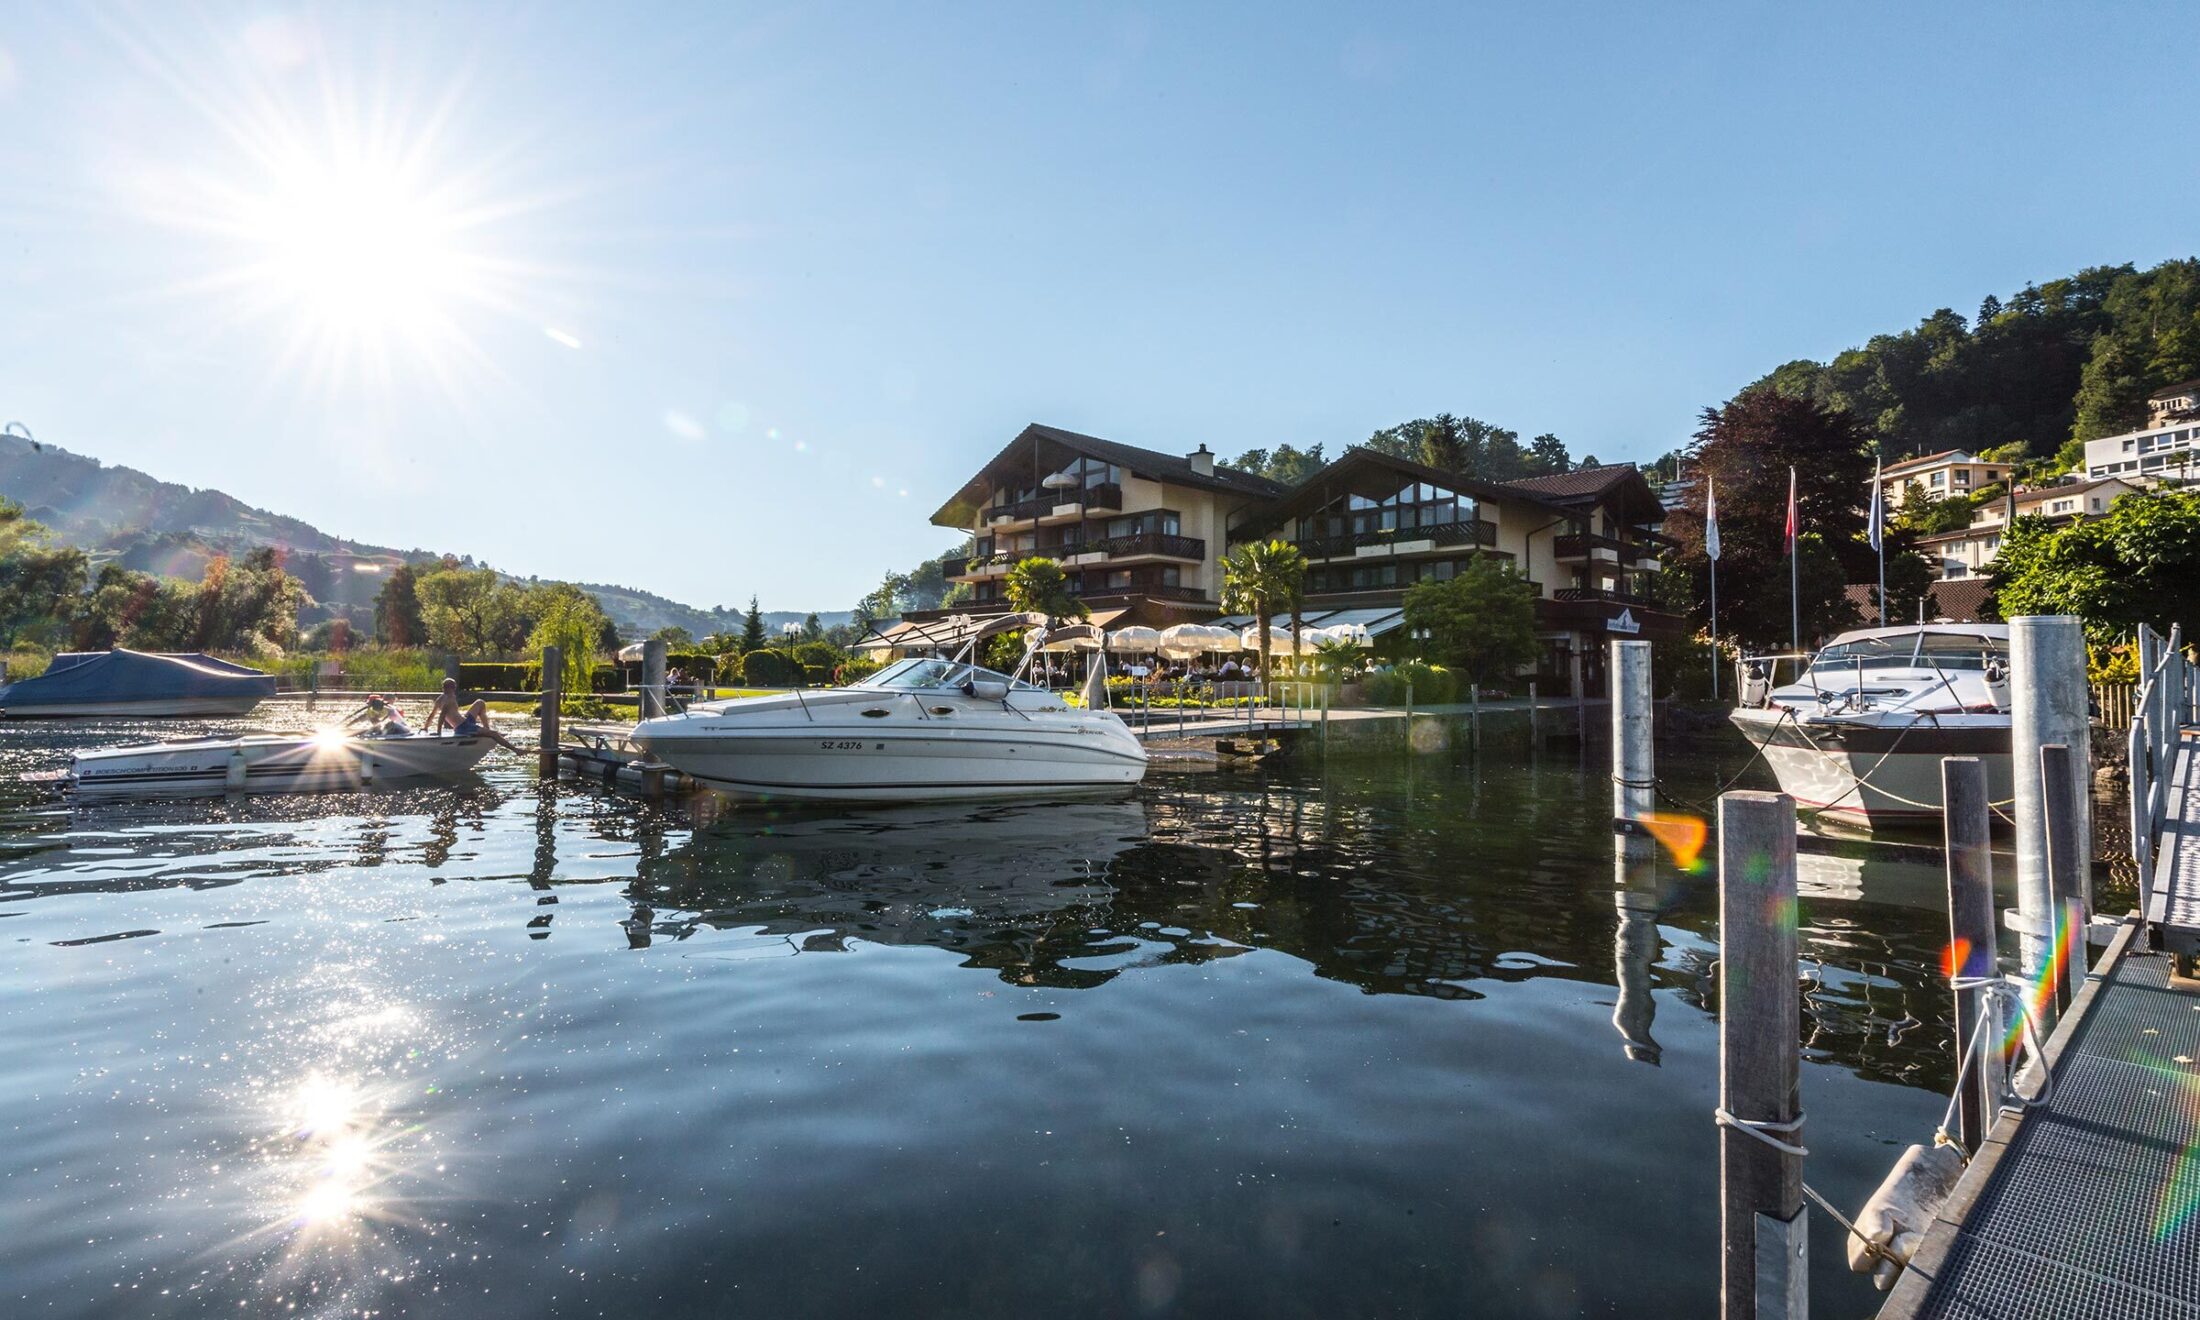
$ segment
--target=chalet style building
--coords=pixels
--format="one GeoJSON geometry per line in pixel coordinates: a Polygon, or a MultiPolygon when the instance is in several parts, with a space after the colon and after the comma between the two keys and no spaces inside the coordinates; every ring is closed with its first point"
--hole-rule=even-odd
{"type": "Polygon", "coordinates": [[[1602,692],[1605,643],[1610,637],[1679,638],[1686,624],[1654,605],[1648,584],[1669,541],[1657,531],[1665,509],[1634,464],[1607,465],[1511,482],[1487,482],[1356,447],[1293,488],[1219,465],[1205,445],[1180,456],[1034,424],[1017,435],[932,516],[934,524],[970,534],[972,553],[947,565],[950,580],[968,584],[972,594],[947,609],[913,612],[882,639],[917,638],[950,616],[1006,609],[1004,579],[1014,563],[1034,555],[1055,559],[1101,627],[1247,621],[1222,613],[1220,560],[1236,544],[1275,537],[1296,545],[1308,559],[1305,619],[1310,626],[1357,622],[1380,638],[1403,627],[1403,594],[1417,582],[1451,578],[1479,556],[1509,560],[1535,585],[1541,654],[1535,667],[1547,691],[1602,692]]]}

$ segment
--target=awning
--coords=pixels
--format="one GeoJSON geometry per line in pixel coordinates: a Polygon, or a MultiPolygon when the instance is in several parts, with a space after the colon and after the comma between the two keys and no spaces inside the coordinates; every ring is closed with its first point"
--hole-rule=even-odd
{"type": "Polygon", "coordinates": [[[982,615],[957,614],[923,621],[901,621],[888,626],[857,643],[853,650],[871,653],[888,650],[955,652],[975,638],[1008,628],[1032,626],[1030,621],[1040,616],[1008,613],[982,615]]]}

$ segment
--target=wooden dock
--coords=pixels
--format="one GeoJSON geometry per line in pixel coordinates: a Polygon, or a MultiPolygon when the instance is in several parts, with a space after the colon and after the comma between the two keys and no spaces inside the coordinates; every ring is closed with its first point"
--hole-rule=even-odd
{"type": "Polygon", "coordinates": [[[2143,910],[2124,920],[2046,1045],[2053,1097],[2039,1108],[2003,1111],[1880,1313],[1881,1320],[2051,1320],[2056,1317],[2200,1317],[2200,984],[2176,975],[2200,936],[2200,744],[2189,727],[2179,729],[2160,760],[2164,792],[2136,773],[2134,795],[2153,801],[2158,852],[2143,910]]]}

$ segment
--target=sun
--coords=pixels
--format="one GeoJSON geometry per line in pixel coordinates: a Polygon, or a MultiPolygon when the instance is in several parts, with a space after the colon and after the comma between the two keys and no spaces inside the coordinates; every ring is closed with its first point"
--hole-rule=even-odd
{"type": "Polygon", "coordinates": [[[265,252],[256,274],[272,293],[324,336],[375,340],[440,336],[470,293],[459,218],[438,207],[433,191],[401,170],[377,162],[303,159],[287,163],[264,195],[248,205],[242,234],[265,252]]]}

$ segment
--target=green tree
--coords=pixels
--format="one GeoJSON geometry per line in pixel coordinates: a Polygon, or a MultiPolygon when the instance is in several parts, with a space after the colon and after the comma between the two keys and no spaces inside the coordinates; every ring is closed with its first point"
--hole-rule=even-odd
{"type": "Polygon", "coordinates": [[[651,640],[664,641],[669,651],[688,651],[693,649],[696,643],[691,633],[686,628],[675,625],[658,629],[652,636],[651,640]]]}
{"type": "Polygon", "coordinates": [[[1324,446],[1319,443],[1304,450],[1285,443],[1273,449],[1257,448],[1248,450],[1233,459],[1223,460],[1223,466],[1261,476],[1287,486],[1297,485],[1316,473],[1325,465],[1324,446]]]}
{"type": "Polygon", "coordinates": [[[436,647],[463,655],[488,655],[509,649],[501,644],[510,633],[522,603],[518,592],[509,588],[492,568],[446,567],[419,576],[416,588],[428,640],[436,647]]]}
{"type": "Polygon", "coordinates": [[[1293,601],[1301,598],[1307,565],[1303,552],[1282,540],[1241,543],[1221,560],[1223,606],[1228,611],[1253,615],[1258,632],[1260,673],[1265,678],[1271,671],[1272,647],[1269,629],[1279,610],[1289,610],[1293,601]]]}
{"type": "Polygon", "coordinates": [[[81,549],[55,545],[49,528],[28,517],[21,503],[0,498],[0,643],[11,647],[28,628],[67,626],[81,613],[88,570],[87,557],[81,549]]]}
{"type": "Polygon", "coordinates": [[[1420,581],[1406,592],[1403,603],[1406,626],[1416,632],[1426,632],[1429,655],[1483,685],[1502,682],[1536,658],[1535,587],[1507,561],[1479,555],[1452,579],[1420,581]]]}
{"type": "Polygon", "coordinates": [[[1380,430],[1370,436],[1365,446],[1385,454],[1483,480],[1506,481],[1570,469],[1565,445],[1555,435],[1541,435],[1524,448],[1517,432],[1470,417],[1460,417],[1445,413],[1380,430]]]}
{"type": "Polygon", "coordinates": [[[596,597],[571,583],[544,584],[533,600],[535,620],[527,642],[528,649],[538,655],[544,647],[557,646],[561,651],[562,691],[571,694],[587,694],[590,689],[590,677],[608,621],[596,597]]]}
{"type": "Polygon", "coordinates": [[[741,648],[742,654],[764,649],[767,642],[763,617],[758,598],[752,594],[751,602],[744,616],[741,648]]]}
{"type": "Polygon", "coordinates": [[[819,641],[823,639],[824,631],[819,615],[815,612],[811,612],[806,617],[803,623],[802,635],[805,641],[819,641]]]}
{"type": "Polygon", "coordinates": [[[2082,618],[2093,641],[2104,644],[2131,632],[2142,621],[2164,633],[2181,623],[2188,632],[2200,624],[2200,493],[2165,490],[2123,496],[2102,517],[2075,521],[2058,528],[2037,517],[2019,518],[2004,536],[1993,567],[1993,594],[2002,615],[2067,614],[2082,618]]]}
{"type": "Polygon", "coordinates": [[[375,633],[379,641],[387,647],[404,648],[420,645],[426,641],[427,631],[417,591],[417,576],[412,564],[400,564],[389,573],[375,599],[375,633]]]}
{"type": "Polygon", "coordinates": [[[1021,560],[1011,568],[1004,581],[1004,593],[1011,610],[1039,613],[1051,620],[1089,617],[1089,607],[1071,592],[1061,564],[1049,558],[1035,556],[1021,560]]]}

